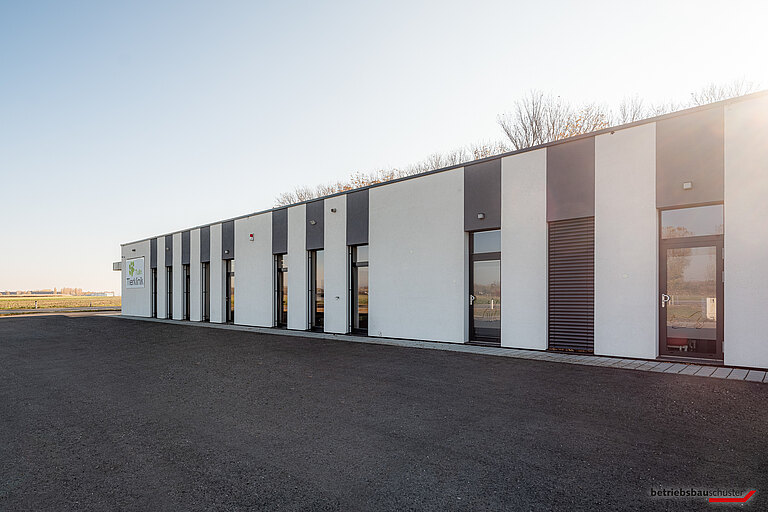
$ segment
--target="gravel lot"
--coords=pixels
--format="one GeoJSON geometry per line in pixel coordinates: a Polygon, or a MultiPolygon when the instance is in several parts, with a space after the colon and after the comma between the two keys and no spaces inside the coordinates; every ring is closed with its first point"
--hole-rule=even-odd
{"type": "Polygon", "coordinates": [[[648,492],[659,485],[759,491],[746,507],[753,510],[768,509],[768,402],[763,384],[425,350],[161,324],[94,315],[48,316],[0,318],[0,510],[197,510],[262,509],[297,510],[617,510],[709,508],[705,499],[651,499],[648,492]]]}

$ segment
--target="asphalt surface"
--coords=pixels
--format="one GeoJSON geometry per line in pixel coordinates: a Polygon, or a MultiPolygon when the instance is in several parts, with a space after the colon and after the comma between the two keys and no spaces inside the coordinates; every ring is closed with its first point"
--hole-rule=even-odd
{"type": "Polygon", "coordinates": [[[0,510],[518,510],[657,510],[710,508],[703,498],[653,499],[648,493],[659,486],[758,490],[745,508],[757,510],[768,508],[768,404],[765,386],[753,383],[426,350],[161,324],[101,316],[50,316],[0,318],[0,510]]]}

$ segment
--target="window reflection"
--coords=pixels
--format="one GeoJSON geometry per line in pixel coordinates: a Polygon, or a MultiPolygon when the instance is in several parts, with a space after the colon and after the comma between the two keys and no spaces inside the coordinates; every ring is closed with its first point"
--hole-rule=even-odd
{"type": "Polygon", "coordinates": [[[713,205],[709,206],[696,207],[662,211],[661,215],[662,223],[662,231],[661,235],[662,239],[683,238],[696,236],[719,235],[724,233],[723,209],[723,205],[713,205]]]}
{"type": "Polygon", "coordinates": [[[473,253],[475,254],[484,253],[501,252],[501,234],[500,230],[494,230],[492,231],[476,232],[472,234],[473,238],[473,253]]]}

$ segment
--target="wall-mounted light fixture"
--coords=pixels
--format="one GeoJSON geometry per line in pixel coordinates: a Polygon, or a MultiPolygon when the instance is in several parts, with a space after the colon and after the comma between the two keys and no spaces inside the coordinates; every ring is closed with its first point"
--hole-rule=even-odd
{"type": "Polygon", "coordinates": [[[224,251],[225,254],[229,254],[230,252],[228,249],[224,251]]]}
{"type": "Polygon", "coordinates": [[[330,209],[331,213],[336,213],[337,209],[336,208],[332,208],[330,209]]]}
{"type": "Polygon", "coordinates": [[[691,190],[693,186],[691,181],[687,182],[684,182],[683,185],[683,190],[691,190]]]}
{"type": "Polygon", "coordinates": [[[166,247],[165,250],[168,251],[170,250],[170,247],[166,247]]]}
{"type": "Polygon", "coordinates": [[[314,225],[313,226],[317,224],[318,223],[314,220],[310,220],[309,223],[310,225],[314,225]]]}
{"type": "Polygon", "coordinates": [[[133,247],[132,252],[136,252],[136,249],[134,248],[133,247]]]}
{"type": "Polygon", "coordinates": [[[485,213],[478,213],[477,216],[478,219],[481,220],[485,219],[485,213]]]}

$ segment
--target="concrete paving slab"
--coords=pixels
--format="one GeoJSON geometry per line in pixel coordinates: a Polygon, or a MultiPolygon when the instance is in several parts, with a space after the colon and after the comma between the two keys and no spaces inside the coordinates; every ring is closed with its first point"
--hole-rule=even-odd
{"type": "Polygon", "coordinates": [[[767,372],[765,371],[753,370],[749,370],[747,375],[745,378],[746,381],[757,382],[762,382],[765,377],[767,372]]]}
{"type": "Polygon", "coordinates": [[[702,366],[700,370],[699,370],[694,374],[697,376],[708,377],[712,375],[715,371],[719,369],[720,368],[709,366],[702,366]]]}
{"type": "Polygon", "coordinates": [[[699,365],[684,365],[687,367],[681,371],[680,374],[691,375],[697,374],[696,373],[703,367],[699,365]]]}
{"type": "Polygon", "coordinates": [[[733,369],[731,373],[726,377],[730,380],[744,380],[748,373],[748,370],[744,369],[733,369]]]}
{"type": "Polygon", "coordinates": [[[664,369],[664,373],[679,373],[683,370],[684,370],[687,365],[679,363],[676,363],[671,366],[665,370],[664,369]]]}
{"type": "Polygon", "coordinates": [[[718,378],[726,379],[730,374],[733,370],[734,369],[728,368],[717,368],[711,375],[711,377],[718,378]]]}

